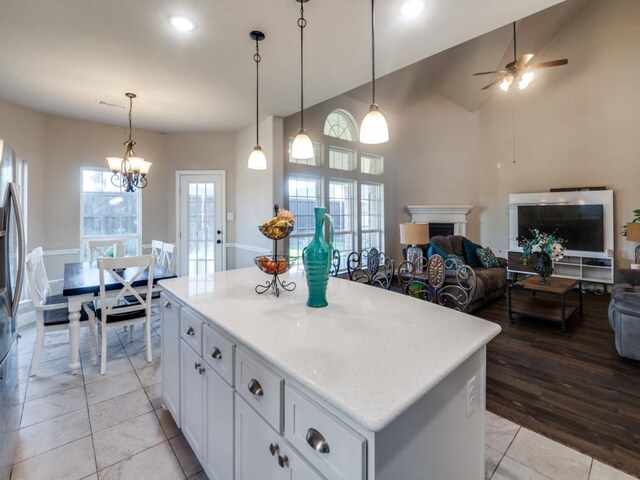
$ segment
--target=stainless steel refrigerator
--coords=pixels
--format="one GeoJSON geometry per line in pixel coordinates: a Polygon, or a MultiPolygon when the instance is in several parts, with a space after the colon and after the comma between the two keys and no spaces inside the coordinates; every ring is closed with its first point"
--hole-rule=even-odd
{"type": "Polygon", "coordinates": [[[22,212],[19,197],[20,187],[15,183],[17,163],[13,149],[0,138],[0,198],[2,202],[0,209],[0,376],[2,376],[4,363],[16,340],[16,317],[21,295],[25,265],[25,244],[22,212]]]}

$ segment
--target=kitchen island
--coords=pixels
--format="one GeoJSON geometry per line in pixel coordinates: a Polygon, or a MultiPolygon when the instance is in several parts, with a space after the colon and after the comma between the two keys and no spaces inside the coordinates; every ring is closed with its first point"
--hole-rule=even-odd
{"type": "Polygon", "coordinates": [[[204,278],[184,277],[163,281],[162,372],[164,401],[211,479],[390,479],[483,479],[484,471],[485,345],[500,332],[500,326],[471,316],[393,292],[341,279],[330,278],[326,308],[313,309],[306,306],[307,291],[303,272],[290,272],[282,277],[297,284],[296,291],[257,295],[253,286],[266,278],[255,267],[218,273],[204,278]]]}

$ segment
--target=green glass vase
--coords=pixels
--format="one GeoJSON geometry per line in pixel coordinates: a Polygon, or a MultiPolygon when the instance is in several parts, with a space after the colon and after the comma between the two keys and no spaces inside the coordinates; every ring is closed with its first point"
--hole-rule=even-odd
{"type": "Polygon", "coordinates": [[[307,306],[317,308],[324,307],[328,305],[326,293],[333,250],[334,229],[331,216],[325,213],[325,207],[315,207],[315,232],[314,237],[310,243],[303,251],[302,255],[308,289],[308,295],[307,306]],[[324,225],[325,219],[329,221],[330,227],[330,243],[327,242],[324,236],[324,225]]]}

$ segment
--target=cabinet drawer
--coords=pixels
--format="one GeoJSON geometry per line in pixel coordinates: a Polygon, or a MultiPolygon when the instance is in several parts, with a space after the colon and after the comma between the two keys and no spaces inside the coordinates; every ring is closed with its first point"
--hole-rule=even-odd
{"type": "Polygon", "coordinates": [[[235,345],[223,336],[218,331],[204,324],[203,331],[203,358],[229,385],[234,386],[233,370],[234,362],[235,345]]]}
{"type": "Polygon", "coordinates": [[[283,385],[284,381],[268,368],[245,353],[241,348],[236,348],[236,362],[235,381],[236,389],[243,398],[278,432],[282,432],[283,385]]]}
{"type": "Polygon", "coordinates": [[[293,388],[286,386],[285,397],[285,436],[305,457],[314,466],[324,475],[328,478],[346,480],[364,480],[366,471],[365,465],[366,459],[366,440],[344,423],[317,405],[293,388]]]}
{"type": "Polygon", "coordinates": [[[181,337],[198,355],[202,356],[202,331],[203,323],[201,319],[197,317],[194,313],[183,307],[180,311],[181,337]]]}

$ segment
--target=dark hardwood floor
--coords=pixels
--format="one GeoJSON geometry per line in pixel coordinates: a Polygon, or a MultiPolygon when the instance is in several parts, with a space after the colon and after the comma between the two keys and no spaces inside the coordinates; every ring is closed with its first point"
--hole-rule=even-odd
{"type": "Polygon", "coordinates": [[[640,362],[620,358],[615,350],[613,333],[608,323],[607,311],[610,295],[584,294],[584,316],[568,319],[566,332],[562,334],[557,323],[518,317],[515,325],[510,324],[507,317],[507,304],[505,299],[499,299],[472,314],[499,324],[504,331],[489,344],[487,356],[487,409],[499,415],[636,476],[640,476],[640,362]]]}

